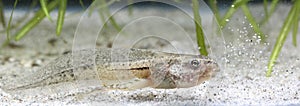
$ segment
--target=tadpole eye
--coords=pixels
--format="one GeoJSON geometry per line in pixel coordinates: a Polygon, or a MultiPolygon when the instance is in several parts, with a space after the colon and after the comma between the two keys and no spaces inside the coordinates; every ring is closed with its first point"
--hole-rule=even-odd
{"type": "Polygon", "coordinates": [[[191,63],[191,65],[195,67],[199,66],[200,62],[197,60],[192,60],[191,63]]]}

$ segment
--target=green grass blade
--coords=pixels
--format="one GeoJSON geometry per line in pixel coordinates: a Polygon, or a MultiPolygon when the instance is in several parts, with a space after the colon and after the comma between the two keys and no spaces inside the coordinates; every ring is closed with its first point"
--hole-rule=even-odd
{"type": "Polygon", "coordinates": [[[297,38],[299,23],[299,18],[300,20],[299,16],[300,8],[299,6],[296,6],[295,14],[296,14],[293,21],[294,21],[293,24],[293,33],[292,37],[293,41],[292,39],[293,43],[293,44],[296,48],[297,44],[297,38]]]}
{"type": "Polygon", "coordinates": [[[229,20],[235,12],[236,11],[237,11],[240,6],[247,3],[249,0],[235,0],[234,2],[229,9],[225,14],[223,18],[221,19],[220,24],[221,28],[224,28],[229,20]]]}
{"type": "Polygon", "coordinates": [[[134,0],[128,0],[128,5],[129,3],[128,10],[128,15],[132,16],[133,12],[133,3],[132,5],[133,1],[134,0]]]}
{"type": "Polygon", "coordinates": [[[279,0],[272,0],[272,2],[270,7],[270,11],[269,11],[267,15],[266,13],[266,15],[262,21],[261,20],[260,25],[264,25],[269,19],[270,17],[274,12],[279,0]]]}
{"type": "Polygon", "coordinates": [[[197,41],[198,45],[200,48],[200,50],[199,50],[201,54],[202,55],[208,56],[206,55],[208,55],[208,51],[207,53],[205,42],[203,30],[201,24],[201,18],[199,14],[199,4],[198,0],[192,0],[192,5],[194,17],[194,20],[196,28],[197,41]]]}
{"type": "MultiPolygon", "coordinates": [[[[98,13],[100,16],[101,21],[104,22],[106,21],[105,14],[103,12],[103,10],[102,12],[99,8],[98,13]]],[[[106,23],[102,26],[105,28],[107,28],[108,27],[106,23]]]]}
{"type": "Polygon", "coordinates": [[[6,25],[4,13],[4,7],[3,2],[4,1],[0,0],[0,20],[3,27],[4,28],[6,28],[6,25]]]}
{"type": "MultiPolygon", "coordinates": [[[[121,31],[121,28],[120,27],[117,23],[113,17],[110,13],[108,5],[109,6],[110,5],[114,2],[116,1],[114,0],[112,0],[109,2],[107,4],[105,0],[99,0],[102,5],[99,5],[102,7],[97,7],[103,10],[103,13],[107,14],[105,15],[109,17],[109,20],[114,28],[119,31],[121,31]]],[[[99,11],[101,11],[100,9],[99,11]]]]}
{"type": "Polygon", "coordinates": [[[17,0],[14,2],[14,6],[11,13],[8,24],[7,31],[6,29],[7,35],[7,40],[10,41],[10,32],[11,28],[10,30],[11,26],[12,18],[14,12],[14,8],[15,9],[18,2],[18,0],[17,0]]]}
{"type": "Polygon", "coordinates": [[[299,26],[298,21],[300,20],[296,20],[296,22],[292,24],[294,25],[293,28],[293,32],[292,41],[294,46],[296,47],[297,45],[297,40],[298,26],[299,26]]]}
{"type": "MultiPolygon", "coordinates": [[[[28,11],[27,9],[25,15],[19,18],[17,18],[19,19],[15,21],[15,24],[13,24],[10,26],[10,30],[14,29],[18,27],[23,24],[24,20],[27,20],[28,16],[29,17],[31,10],[37,5],[37,1],[39,0],[33,0],[33,1],[30,5],[28,11]]],[[[5,30],[1,30],[0,33],[6,33],[6,28],[5,30]]]]}
{"type": "Polygon", "coordinates": [[[49,14],[47,7],[47,0],[40,0],[40,3],[41,7],[48,19],[52,22],[52,19],[50,15],[49,14]]]}
{"type": "Polygon", "coordinates": [[[293,21],[296,15],[296,14],[300,14],[295,12],[296,8],[296,7],[300,5],[300,0],[295,0],[294,3],[294,4],[287,17],[282,28],[278,37],[276,41],[276,43],[272,52],[271,55],[268,65],[267,70],[266,76],[269,77],[271,76],[272,70],[273,67],[276,60],[277,59],[283,45],[285,41],[287,36],[290,31],[293,24],[293,21]]]}
{"type": "Polygon", "coordinates": [[[98,1],[93,1],[93,2],[90,6],[88,10],[88,16],[90,17],[94,11],[96,7],[96,5],[95,7],[96,3],[94,3],[98,1]]]}
{"type": "MultiPolygon", "coordinates": [[[[121,29],[119,25],[117,23],[114,18],[111,14],[109,10],[108,4],[109,6],[110,4],[110,2],[104,7],[106,10],[106,12],[107,16],[111,16],[109,18],[109,20],[113,26],[117,31],[121,31],[121,29]]],[[[107,2],[103,3],[106,4],[106,3],[107,2]]],[[[112,0],[111,1],[115,1],[113,0],[112,0]]],[[[112,3],[111,2],[111,4],[112,4],[112,3]]]]}
{"type": "Polygon", "coordinates": [[[111,23],[116,30],[121,31],[121,29],[119,25],[117,23],[113,17],[109,17],[111,18],[109,19],[111,23]]]}
{"type": "Polygon", "coordinates": [[[268,10],[268,0],[263,0],[263,5],[266,18],[267,17],[269,17],[268,10]]]}
{"type": "Polygon", "coordinates": [[[107,8],[107,6],[114,3],[115,1],[116,0],[111,0],[107,3],[106,4],[106,0],[93,0],[93,2],[90,7],[89,11],[88,16],[92,16],[91,15],[97,7],[98,9],[98,11],[104,8],[107,8]]]}
{"type": "Polygon", "coordinates": [[[59,36],[60,36],[62,29],[63,26],[65,13],[67,5],[67,0],[57,0],[60,1],[59,6],[58,16],[56,30],[56,35],[59,36]]]}
{"type": "Polygon", "coordinates": [[[209,4],[218,22],[220,22],[221,17],[219,11],[218,12],[217,1],[215,0],[209,0],[209,4]]]}
{"type": "Polygon", "coordinates": [[[261,38],[261,42],[265,42],[265,36],[259,27],[259,26],[256,22],[249,9],[247,5],[248,4],[244,4],[242,5],[241,6],[241,7],[247,19],[250,23],[252,25],[253,29],[254,30],[256,34],[259,34],[257,35],[261,38]]]}
{"type": "MultiPolygon", "coordinates": [[[[35,26],[46,16],[42,9],[41,9],[37,12],[36,12],[35,16],[28,22],[17,32],[15,36],[15,40],[17,41],[21,39],[23,37],[35,26]]],[[[55,0],[51,2],[50,2],[47,7],[48,9],[48,11],[52,11],[57,5],[59,1],[60,0],[55,0]]]]}
{"type": "Polygon", "coordinates": [[[85,9],[85,8],[84,4],[82,0],[79,0],[79,2],[81,6],[81,7],[85,9]]]}
{"type": "Polygon", "coordinates": [[[273,0],[271,4],[270,9],[269,15],[274,13],[275,9],[276,8],[279,1],[280,0],[273,0]]]}

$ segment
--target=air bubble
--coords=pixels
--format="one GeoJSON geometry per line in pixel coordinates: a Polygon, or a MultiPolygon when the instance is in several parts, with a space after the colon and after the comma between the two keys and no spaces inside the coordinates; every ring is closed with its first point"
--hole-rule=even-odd
{"type": "Polygon", "coordinates": [[[238,51],[238,55],[242,55],[242,52],[240,51],[238,51]]]}
{"type": "Polygon", "coordinates": [[[198,47],[198,50],[202,49],[200,48],[202,47],[198,47]]]}
{"type": "Polygon", "coordinates": [[[231,29],[231,27],[226,27],[229,29],[231,29]]]}
{"type": "Polygon", "coordinates": [[[261,39],[258,39],[256,40],[258,44],[259,43],[261,42],[261,39]]]}
{"type": "Polygon", "coordinates": [[[269,46],[271,44],[269,43],[264,43],[264,45],[269,46]]]}

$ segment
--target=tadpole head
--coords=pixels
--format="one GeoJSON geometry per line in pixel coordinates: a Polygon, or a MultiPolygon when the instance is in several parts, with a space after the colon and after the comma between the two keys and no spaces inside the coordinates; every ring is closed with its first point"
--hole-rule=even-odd
{"type": "Polygon", "coordinates": [[[182,88],[195,86],[200,84],[209,79],[213,76],[220,70],[218,65],[216,62],[209,58],[205,56],[197,55],[183,55],[173,60],[173,62],[171,62],[169,68],[169,72],[167,73],[165,78],[169,80],[167,81],[174,83],[174,84],[176,87],[177,88],[182,88]]]}

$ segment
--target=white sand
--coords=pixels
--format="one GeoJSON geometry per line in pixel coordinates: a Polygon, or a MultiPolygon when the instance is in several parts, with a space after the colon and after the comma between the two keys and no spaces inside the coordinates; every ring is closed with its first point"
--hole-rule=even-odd
{"type": "MultiPolygon", "coordinates": [[[[202,20],[210,47],[210,56],[216,60],[221,68],[221,72],[215,77],[201,85],[190,88],[174,89],[167,89],[167,90],[148,88],[140,89],[132,91],[110,90],[97,90],[88,94],[83,93],[100,88],[96,86],[80,86],[84,81],[66,83],[20,91],[16,94],[7,93],[0,89],[0,103],[7,105],[59,105],[63,104],[76,105],[97,105],[101,104],[116,105],[196,105],[204,104],[209,105],[231,105],[235,104],[242,105],[300,105],[300,56],[299,52],[300,48],[292,45],[291,34],[288,37],[272,73],[272,77],[265,77],[266,68],[270,54],[284,19],[290,6],[285,5],[281,5],[274,14],[269,23],[263,26],[264,31],[269,36],[267,44],[258,44],[253,32],[249,24],[245,19],[243,14],[239,12],[232,18],[229,24],[223,31],[224,39],[214,30],[211,30],[217,26],[212,25],[210,18],[202,20]]],[[[61,37],[68,42],[66,43],[55,36],[55,24],[45,20],[16,44],[24,46],[20,48],[7,47],[0,50],[0,84],[10,83],[27,75],[34,73],[37,69],[51,61],[66,51],[72,49],[72,44],[77,25],[79,21],[82,23],[76,33],[84,34],[84,39],[76,39],[77,43],[84,47],[96,46],[92,41],[98,24],[99,19],[96,14],[88,19],[80,20],[81,13],[74,14],[70,12],[67,17],[61,37]],[[54,46],[48,43],[49,39],[57,39],[54,46]]],[[[106,47],[111,43],[116,47],[131,47],[138,37],[144,34],[158,34],[153,32],[159,32],[160,36],[167,38],[167,42],[163,40],[151,39],[138,43],[134,47],[154,49],[165,51],[174,52],[178,49],[180,53],[194,53],[195,41],[194,24],[179,11],[161,10],[149,9],[151,10],[135,10],[133,18],[127,16],[127,12],[119,12],[116,17],[121,25],[128,25],[128,20],[132,20],[136,16],[141,16],[145,15],[152,16],[163,16],[169,20],[160,19],[156,17],[149,17],[139,22],[147,24],[133,24],[129,25],[126,30],[129,35],[122,35],[115,37],[117,33],[113,28],[105,29],[97,41],[96,47],[106,47]],[[182,36],[181,27],[190,35],[193,40],[189,40],[187,36],[182,36]],[[170,19],[179,25],[179,27],[169,23],[170,19]],[[169,41],[176,49],[169,45],[169,41]]],[[[253,6],[254,15],[259,17],[263,10],[261,6],[253,6]]],[[[0,42],[3,43],[5,34],[1,33],[0,38],[0,42]]],[[[210,16],[207,12],[204,16],[210,16]]]]}

